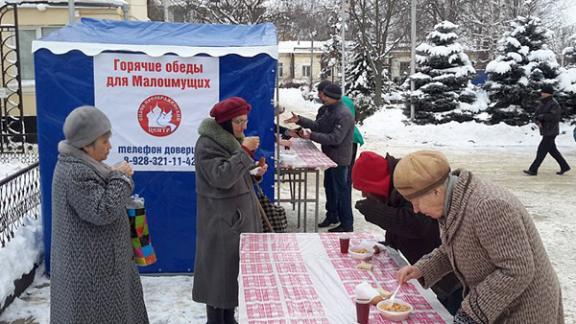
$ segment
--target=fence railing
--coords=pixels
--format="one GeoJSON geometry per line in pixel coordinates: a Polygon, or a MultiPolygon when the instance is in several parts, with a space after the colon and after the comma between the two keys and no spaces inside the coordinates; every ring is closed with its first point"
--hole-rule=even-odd
{"type": "Polygon", "coordinates": [[[0,179],[0,248],[4,247],[12,239],[17,228],[23,225],[25,217],[33,217],[37,218],[40,214],[40,182],[38,162],[36,162],[3,179],[0,179]]]}

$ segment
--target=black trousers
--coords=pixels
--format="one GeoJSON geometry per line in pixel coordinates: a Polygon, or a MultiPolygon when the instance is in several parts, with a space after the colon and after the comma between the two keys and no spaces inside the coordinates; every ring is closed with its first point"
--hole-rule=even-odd
{"type": "Polygon", "coordinates": [[[570,168],[568,164],[556,147],[555,141],[556,135],[552,136],[543,136],[538,148],[536,157],[529,169],[529,170],[533,172],[537,172],[541,164],[548,153],[556,160],[560,167],[562,171],[566,170],[570,168]]]}

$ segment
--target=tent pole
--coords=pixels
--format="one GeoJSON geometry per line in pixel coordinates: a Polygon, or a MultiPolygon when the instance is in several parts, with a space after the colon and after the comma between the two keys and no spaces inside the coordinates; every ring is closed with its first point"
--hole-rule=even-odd
{"type": "Polygon", "coordinates": [[[279,101],[279,81],[278,64],[277,60],[276,75],[276,86],[274,108],[276,120],[275,130],[276,136],[276,149],[275,151],[276,155],[274,159],[275,166],[276,180],[276,189],[277,193],[276,198],[277,196],[276,204],[279,205],[280,203],[280,187],[281,183],[280,174],[280,165],[279,161],[280,157],[280,142],[279,144],[280,136],[280,115],[279,110],[280,112],[279,101]]]}
{"type": "Polygon", "coordinates": [[[68,25],[72,25],[75,21],[75,5],[74,0],[68,0],[68,25]]]}

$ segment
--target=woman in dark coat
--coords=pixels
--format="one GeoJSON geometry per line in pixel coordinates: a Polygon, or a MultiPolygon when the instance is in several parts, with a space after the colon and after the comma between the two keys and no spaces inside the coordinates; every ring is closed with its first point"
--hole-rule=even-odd
{"type": "Polygon", "coordinates": [[[64,125],[65,140],[59,143],[58,149],[59,153],[52,184],[51,289],[50,322],[56,324],[67,323],[98,324],[105,323],[148,324],[148,318],[144,302],[140,278],[134,262],[130,237],[129,222],[125,207],[133,189],[132,168],[125,162],[113,168],[104,164],[111,147],[110,143],[111,125],[107,117],[97,108],[84,106],[74,109],[66,119],[64,125]]]}
{"type": "MultiPolygon", "coordinates": [[[[254,191],[251,171],[255,165],[249,153],[257,149],[260,141],[257,137],[244,137],[243,133],[246,127],[251,106],[243,99],[238,97],[231,97],[216,104],[210,112],[211,118],[204,120],[199,129],[200,136],[195,146],[197,207],[197,232],[193,301],[207,304],[208,323],[235,323],[234,310],[238,303],[239,243],[241,233],[262,232],[262,227],[259,203],[254,191]]],[[[267,165],[255,169],[254,176],[261,176],[267,171],[267,165]]]]}
{"type": "MultiPolygon", "coordinates": [[[[392,177],[395,167],[399,160],[387,154],[385,158],[373,152],[362,152],[353,167],[352,176],[353,187],[362,192],[366,198],[357,202],[356,207],[365,217],[367,221],[379,226],[385,230],[385,244],[401,252],[410,264],[414,264],[422,257],[441,245],[439,226],[437,221],[419,213],[415,213],[411,204],[394,189],[392,177]]],[[[453,314],[458,310],[462,301],[462,287],[452,272],[432,288],[441,303],[453,314]]]]}

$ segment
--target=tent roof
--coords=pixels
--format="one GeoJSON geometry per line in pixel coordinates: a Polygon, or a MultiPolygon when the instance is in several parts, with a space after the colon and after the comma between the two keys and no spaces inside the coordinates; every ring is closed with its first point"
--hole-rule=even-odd
{"type": "Polygon", "coordinates": [[[194,56],[198,54],[207,54],[215,57],[231,54],[251,57],[263,53],[277,59],[277,48],[276,29],[272,24],[244,25],[222,25],[152,22],[104,20],[87,18],[83,18],[72,25],[64,27],[33,43],[32,52],[44,48],[56,54],[61,54],[74,50],[81,50],[85,55],[93,56],[105,51],[122,51],[141,52],[156,57],[171,53],[186,57],[194,56]]]}

